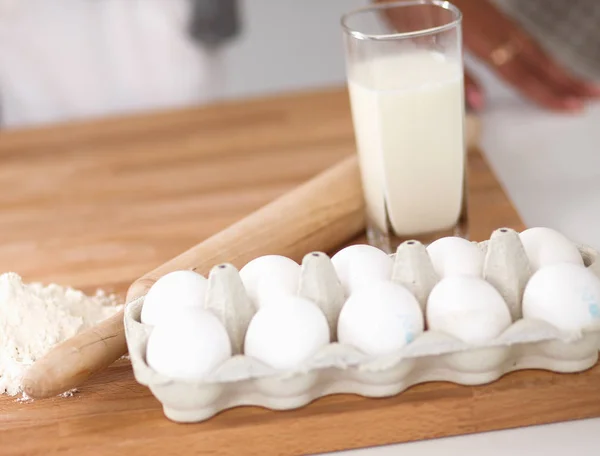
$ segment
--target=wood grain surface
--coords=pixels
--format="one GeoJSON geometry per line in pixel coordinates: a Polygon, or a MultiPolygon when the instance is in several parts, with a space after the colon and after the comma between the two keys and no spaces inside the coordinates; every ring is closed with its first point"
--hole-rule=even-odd
{"type": "MultiPolygon", "coordinates": [[[[347,96],[342,90],[332,90],[245,102],[42,129],[0,132],[0,271],[15,270],[28,281],[57,282],[91,291],[98,287],[123,294],[134,279],[352,153],[354,146],[347,96]]],[[[251,407],[230,410],[202,424],[180,425],[168,421],[150,391],[135,382],[128,361],[119,361],[83,385],[75,396],[20,403],[13,397],[0,396],[0,454],[141,454],[269,455],[315,453],[600,415],[600,382],[600,368],[576,375],[529,372],[514,373],[486,387],[462,387],[445,382],[420,385],[392,399],[367,399],[345,395],[327,397],[299,410],[279,413],[251,407]]],[[[479,152],[470,153],[469,206],[473,239],[484,239],[499,225],[522,229],[521,221],[479,152]]]]}

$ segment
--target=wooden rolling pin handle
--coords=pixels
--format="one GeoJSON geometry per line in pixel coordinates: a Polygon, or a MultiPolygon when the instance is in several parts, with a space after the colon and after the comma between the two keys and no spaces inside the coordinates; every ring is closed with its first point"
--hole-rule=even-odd
{"type": "MultiPolygon", "coordinates": [[[[352,156],[236,223],[145,275],[132,284],[127,295],[127,302],[145,294],[150,287],[159,277],[174,270],[193,269],[205,276],[215,264],[228,262],[240,267],[255,257],[267,254],[282,254],[298,261],[310,250],[330,251],[356,236],[364,229],[364,205],[356,157],[352,156]]],[[[26,373],[23,382],[24,392],[32,398],[41,398],[53,396],[78,386],[90,376],[112,363],[126,352],[122,311],[112,317],[53,348],[47,355],[34,363],[26,373]]]]}
{"type": "Polygon", "coordinates": [[[121,311],[97,325],[84,331],[56,346],[45,356],[35,362],[27,371],[22,381],[23,392],[34,399],[51,397],[72,389],[80,385],[93,374],[107,367],[127,352],[123,320],[123,312],[121,311]]]}

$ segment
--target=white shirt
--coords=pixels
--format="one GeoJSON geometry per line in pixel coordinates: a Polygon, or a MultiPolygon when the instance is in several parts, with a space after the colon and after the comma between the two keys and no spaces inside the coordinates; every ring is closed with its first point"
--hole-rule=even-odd
{"type": "Polygon", "coordinates": [[[220,97],[220,62],[218,56],[190,39],[187,32],[190,3],[186,0],[0,0],[0,102],[2,127],[8,127],[64,121],[138,111],[202,103],[220,97]]]}

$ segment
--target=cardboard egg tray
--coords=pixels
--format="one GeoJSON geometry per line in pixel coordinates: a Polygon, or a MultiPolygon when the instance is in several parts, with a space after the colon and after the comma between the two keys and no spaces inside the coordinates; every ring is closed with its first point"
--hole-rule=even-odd
{"type": "MultiPolygon", "coordinates": [[[[484,345],[472,346],[444,333],[428,330],[397,353],[378,357],[368,356],[351,346],[334,342],[323,348],[304,364],[291,371],[278,371],[253,358],[240,354],[242,337],[247,327],[252,307],[236,269],[230,265],[219,265],[211,270],[205,307],[215,312],[226,326],[236,354],[201,381],[184,381],[166,377],[151,369],[146,362],[146,346],[152,327],[139,322],[144,297],[127,304],[125,312],[126,338],[136,380],[149,388],[162,404],[166,416],[176,422],[197,422],[205,420],[226,409],[247,405],[260,406],[275,410],[286,410],[304,406],[316,399],[330,394],[349,393],[369,397],[384,397],[396,395],[416,384],[433,381],[447,381],[465,385],[478,385],[492,382],[509,372],[526,369],[542,369],[560,373],[581,372],[597,363],[600,344],[600,326],[581,332],[563,332],[544,321],[521,319],[521,300],[524,288],[531,274],[528,260],[516,231],[503,228],[495,231],[489,240],[478,244],[485,254],[483,276],[503,295],[515,322],[500,336],[484,345]]],[[[328,255],[314,251],[304,257],[298,294],[318,304],[327,317],[334,334],[338,315],[345,299],[343,290],[328,255]]],[[[401,245],[395,255],[392,280],[409,288],[422,304],[438,280],[424,245],[411,240],[401,245]]],[[[581,245],[579,249],[587,267],[600,277],[600,263],[597,251],[581,245]]]]}

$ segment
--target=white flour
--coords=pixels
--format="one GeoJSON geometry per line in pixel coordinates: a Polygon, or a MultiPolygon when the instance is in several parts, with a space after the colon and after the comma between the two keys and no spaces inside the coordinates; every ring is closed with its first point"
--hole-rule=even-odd
{"type": "Polygon", "coordinates": [[[46,286],[38,283],[24,284],[19,275],[9,272],[0,275],[0,394],[17,395],[21,390],[21,380],[25,371],[34,361],[47,353],[51,347],[111,316],[123,307],[116,305],[117,300],[114,295],[107,295],[99,289],[95,296],[87,296],[78,290],[53,284],[46,286]]]}

